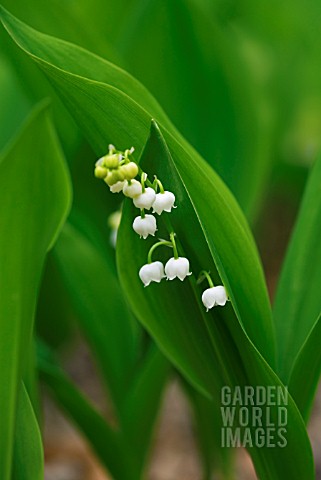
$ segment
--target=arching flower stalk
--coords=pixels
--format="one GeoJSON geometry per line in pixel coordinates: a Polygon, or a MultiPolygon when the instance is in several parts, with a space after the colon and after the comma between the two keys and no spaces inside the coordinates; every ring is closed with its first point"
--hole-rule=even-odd
{"type": "Polygon", "coordinates": [[[166,277],[167,280],[172,280],[175,278],[179,278],[182,282],[188,275],[192,275],[189,271],[189,262],[187,258],[178,256],[178,253],[175,238],[175,233],[171,232],[169,241],[162,240],[153,245],[149,251],[146,265],[142,266],[139,272],[140,277],[145,286],[149,285],[153,281],[160,283],[161,279],[166,277]],[[152,257],[153,252],[160,246],[165,246],[173,248],[174,257],[168,260],[165,266],[159,261],[153,262],[152,257]]]}

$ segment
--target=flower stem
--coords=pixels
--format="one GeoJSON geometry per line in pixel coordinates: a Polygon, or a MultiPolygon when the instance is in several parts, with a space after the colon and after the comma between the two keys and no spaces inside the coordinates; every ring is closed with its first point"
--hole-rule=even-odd
{"type": "Polygon", "coordinates": [[[199,275],[197,282],[198,284],[200,283],[206,278],[208,282],[210,288],[214,287],[214,284],[208,271],[202,270],[199,275]]]}
{"type": "Polygon", "coordinates": [[[145,219],[145,210],[143,209],[140,210],[142,220],[144,217],[145,219]]]}
{"type": "Polygon", "coordinates": [[[124,157],[125,163],[129,163],[130,161],[131,160],[127,157],[130,155],[135,151],[134,147],[131,147],[131,149],[126,149],[124,153],[124,157]]]}
{"type": "Polygon", "coordinates": [[[143,193],[145,192],[145,181],[147,177],[146,173],[142,171],[141,176],[142,194],[143,193]]]}
{"type": "Polygon", "coordinates": [[[170,234],[170,238],[173,248],[174,258],[177,259],[179,258],[178,252],[175,239],[175,233],[172,231],[170,234]]]}
{"type": "Polygon", "coordinates": [[[170,247],[173,247],[172,242],[168,241],[161,241],[156,243],[150,248],[147,259],[147,263],[152,263],[152,255],[155,249],[162,245],[170,247]]]}
{"type": "Polygon", "coordinates": [[[156,185],[158,185],[160,189],[160,193],[164,194],[164,189],[163,185],[159,179],[155,176],[155,181],[156,185]]]}

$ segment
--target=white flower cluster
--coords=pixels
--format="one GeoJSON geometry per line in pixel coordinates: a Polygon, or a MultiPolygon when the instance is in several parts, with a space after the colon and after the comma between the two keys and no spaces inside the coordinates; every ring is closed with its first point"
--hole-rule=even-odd
{"type": "Polygon", "coordinates": [[[145,239],[150,235],[154,236],[157,229],[157,223],[155,217],[150,214],[145,214],[145,210],[153,209],[152,213],[156,213],[160,215],[164,212],[171,212],[175,202],[175,195],[169,191],[165,191],[160,181],[156,177],[153,183],[149,182],[146,173],[141,172],[141,182],[134,178],[139,174],[139,166],[128,158],[134,151],[134,147],[124,152],[117,151],[113,145],[109,145],[109,153],[97,161],[95,167],[95,173],[96,177],[101,178],[108,184],[111,192],[116,194],[121,192],[127,197],[132,198],[135,206],[141,210],[141,215],[136,217],[133,223],[133,228],[135,232],[145,239]],[[148,182],[150,186],[144,186],[148,182]],[[161,190],[157,193],[158,188],[161,190]]]}
{"type": "Polygon", "coordinates": [[[133,199],[133,203],[136,208],[140,209],[141,215],[136,217],[133,223],[133,228],[136,233],[145,239],[150,235],[154,236],[157,229],[157,225],[156,218],[151,214],[145,214],[145,210],[153,209],[152,213],[156,213],[160,215],[164,212],[171,212],[172,208],[175,208],[175,196],[172,192],[164,191],[161,183],[156,179],[153,186],[145,187],[145,183],[147,179],[147,175],[143,173],[141,183],[136,180],[132,180],[131,184],[125,183],[123,190],[124,195],[133,199]],[[158,194],[157,189],[160,184],[161,190],[158,194]]]}
{"type": "MultiPolygon", "coordinates": [[[[97,161],[95,165],[95,176],[104,180],[112,193],[122,193],[133,200],[134,206],[140,210],[140,215],[135,218],[132,225],[134,230],[141,238],[146,239],[149,235],[154,236],[157,229],[157,223],[154,215],[145,213],[145,210],[153,209],[151,213],[160,215],[164,212],[171,212],[175,205],[175,194],[169,191],[165,191],[161,182],[156,176],[152,184],[149,180],[146,173],[141,171],[136,163],[128,158],[134,151],[133,147],[125,152],[117,151],[113,145],[109,145],[109,153],[97,161]],[[140,181],[136,178],[140,173],[140,181]]],[[[170,234],[170,241],[161,240],[152,246],[148,254],[148,263],[142,266],[139,271],[139,277],[146,288],[152,282],[160,283],[162,279],[173,280],[177,278],[183,281],[186,277],[191,275],[189,260],[178,255],[174,230],[170,234]],[[152,252],[161,245],[173,248],[174,256],[167,261],[165,267],[161,261],[152,261],[152,252]]],[[[224,306],[229,299],[224,286],[214,286],[208,272],[202,270],[199,281],[207,278],[210,287],[203,292],[202,301],[207,311],[217,305],[224,306]]],[[[115,243],[120,217],[120,211],[109,217],[113,227],[112,240],[115,243]]]]}

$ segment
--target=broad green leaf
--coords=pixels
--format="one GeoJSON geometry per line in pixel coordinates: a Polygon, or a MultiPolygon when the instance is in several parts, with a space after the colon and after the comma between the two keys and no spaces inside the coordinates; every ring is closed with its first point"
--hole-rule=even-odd
{"type": "Polygon", "coordinates": [[[46,253],[52,245],[65,218],[70,205],[70,190],[69,179],[59,145],[46,108],[40,107],[34,112],[19,135],[2,156],[0,163],[0,200],[2,211],[0,218],[0,265],[0,286],[1,290],[0,313],[0,362],[2,385],[0,396],[0,411],[5,412],[0,424],[0,477],[4,480],[10,480],[10,468],[13,444],[15,411],[17,402],[17,391],[23,371],[24,361],[28,359],[37,291],[46,253]]]}
{"type": "Polygon", "coordinates": [[[125,463],[124,458],[126,452],[124,449],[125,445],[122,441],[120,435],[109,426],[107,422],[70,380],[60,367],[56,363],[51,352],[45,344],[38,342],[38,367],[42,378],[55,400],[82,432],[85,436],[103,465],[109,470],[115,479],[133,479],[136,477],[131,475],[131,470],[130,465],[131,461],[130,450],[127,454],[125,463]]]}
{"type": "MultiPolygon", "coordinates": [[[[232,207],[226,204],[223,191],[215,190],[216,175],[206,164],[197,164],[185,155],[178,156],[173,148],[176,164],[173,159],[158,128],[154,124],[150,138],[142,157],[142,166],[151,176],[155,174],[162,179],[166,179],[166,188],[175,192],[179,206],[171,215],[179,240],[183,246],[183,251],[188,249],[192,270],[196,276],[204,268],[211,271],[216,281],[222,278],[231,298],[234,309],[248,334],[261,347],[261,351],[273,362],[273,342],[267,299],[263,294],[263,289],[258,291],[261,303],[253,295],[249,296],[247,304],[242,303],[246,297],[246,288],[256,277],[257,281],[251,285],[252,293],[263,282],[259,265],[256,261],[256,254],[247,230],[237,223],[232,207]],[[269,345],[263,347],[263,343],[270,334],[269,345]],[[250,324],[251,309],[253,317],[256,323],[250,324]],[[204,235],[194,234],[201,228],[204,235]],[[215,205],[215,210],[210,209],[210,205],[215,205]],[[201,196],[200,191],[207,192],[201,196]],[[260,330],[253,330],[260,326],[260,330]],[[243,255],[240,253],[244,247],[243,255]]],[[[180,321],[176,328],[171,330],[182,344],[191,345],[190,351],[186,350],[180,361],[186,368],[186,375],[190,369],[190,365],[193,360],[198,371],[194,379],[199,386],[206,390],[206,385],[211,377],[213,383],[216,375],[211,366],[217,359],[212,351],[212,347],[204,321],[199,321],[199,302],[191,305],[188,317],[189,329],[180,321]],[[202,341],[198,342],[201,335],[202,341]]],[[[139,268],[138,254],[133,255],[133,251],[145,251],[145,258],[140,261],[146,263],[148,247],[152,242],[148,239],[143,246],[137,235],[133,234],[131,225],[135,214],[135,208],[131,206],[131,202],[125,202],[122,224],[127,233],[120,237],[120,245],[118,259],[122,281],[125,287],[125,291],[130,292],[131,275],[126,275],[126,265],[135,262],[137,272],[139,268]],[[131,238],[132,249],[126,248],[127,238],[131,238]]],[[[167,318],[150,304],[145,319],[149,315],[151,319],[148,328],[153,324],[153,335],[157,337],[163,329],[161,343],[163,348],[171,335],[162,327],[167,318]]],[[[196,295],[181,285],[176,287],[185,299],[183,304],[196,295]]],[[[152,289],[140,289],[139,298],[134,304],[144,303],[152,289]]],[[[160,222],[158,236],[162,238],[168,235],[160,222]]],[[[179,314],[182,305],[176,302],[171,308],[179,314]]],[[[168,291],[168,284],[159,286],[160,296],[163,290],[168,291]]],[[[226,309],[222,314],[226,311],[231,314],[233,309],[226,309]]],[[[139,319],[140,314],[135,307],[135,312],[139,319]]],[[[172,303],[169,295],[168,302],[172,303]]]]}
{"type": "MultiPolygon", "coordinates": [[[[133,144],[140,153],[149,131],[150,120],[153,116],[165,127],[164,134],[176,163],[183,169],[190,180],[201,185],[204,177],[210,172],[211,183],[210,187],[215,198],[215,214],[216,228],[211,239],[212,245],[216,252],[215,260],[233,300],[240,320],[244,325],[250,337],[266,358],[273,363],[273,342],[269,304],[261,267],[257,255],[253,240],[243,215],[234,199],[226,187],[202,159],[188,144],[173,127],[156,102],[143,86],[125,72],[109,63],[79,48],[37,32],[18,21],[2,9],[2,20],[15,40],[40,66],[53,84],[99,155],[105,151],[108,140],[122,148],[133,144]]],[[[206,203],[206,198],[200,196],[199,201],[206,203]]]]}
{"type": "MultiPolygon", "coordinates": [[[[216,284],[221,283],[220,276],[230,293],[231,303],[223,309],[216,308],[207,313],[200,301],[202,290],[193,276],[183,282],[163,282],[144,287],[138,276],[139,268],[146,262],[148,249],[153,244],[152,240],[142,240],[133,232],[132,221],[137,213],[130,200],[125,202],[117,249],[120,278],[136,315],[150,332],[161,348],[190,381],[211,395],[215,403],[219,404],[218,396],[222,385],[245,385],[282,386],[280,381],[254,346],[244,328],[237,319],[234,299],[228,286],[229,276],[224,268],[229,262],[218,264],[219,277],[214,262],[217,253],[212,242],[218,227],[215,214],[208,207],[215,202],[215,191],[210,188],[213,172],[208,169],[203,177],[197,176],[198,167],[185,158],[184,168],[173,161],[159,129],[153,124],[151,134],[142,155],[140,165],[151,176],[155,174],[164,182],[167,189],[174,191],[177,199],[177,209],[167,217],[158,217],[158,236],[165,239],[173,225],[178,238],[180,254],[190,259],[191,268],[195,275],[204,268],[211,271],[216,284]],[[200,187],[206,194],[206,201],[200,201],[200,187]],[[191,179],[188,174],[191,169],[194,174],[191,179]]],[[[259,477],[263,479],[314,477],[313,464],[310,447],[304,424],[295,404],[290,397],[288,408],[287,448],[249,448],[259,477]]],[[[154,259],[165,261],[171,256],[171,252],[158,252],[154,259]]],[[[277,412],[272,407],[271,414],[276,419],[277,412]]],[[[239,266],[234,259],[234,273],[239,266]]],[[[261,320],[258,315],[257,322],[261,320]]]]}
{"type": "Polygon", "coordinates": [[[35,414],[31,402],[24,384],[21,383],[17,408],[14,451],[13,465],[12,480],[43,480],[44,476],[44,458],[41,435],[35,414]]]}
{"type": "MultiPolygon", "coordinates": [[[[304,195],[297,220],[283,266],[276,295],[274,310],[274,319],[276,328],[278,352],[278,370],[285,383],[289,380],[290,373],[294,365],[295,360],[299,352],[306,341],[321,311],[321,299],[319,286],[321,281],[321,245],[320,241],[321,231],[321,159],[319,158],[311,172],[304,195]]],[[[310,351],[311,363],[316,352],[310,351]]]]}

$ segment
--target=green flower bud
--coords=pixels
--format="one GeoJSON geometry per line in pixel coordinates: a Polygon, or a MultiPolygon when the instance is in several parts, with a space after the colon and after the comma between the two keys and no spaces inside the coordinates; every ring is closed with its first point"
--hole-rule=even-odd
{"type": "Polygon", "coordinates": [[[138,172],[138,168],[137,164],[133,162],[130,162],[126,164],[120,167],[120,168],[124,175],[126,180],[131,180],[135,178],[137,176],[138,172]]]}
{"type": "Polygon", "coordinates": [[[117,154],[114,154],[110,155],[106,155],[104,158],[103,164],[106,168],[113,169],[118,168],[121,157],[121,155],[117,154]]]}
{"type": "Polygon", "coordinates": [[[125,179],[124,174],[120,171],[122,170],[119,169],[115,170],[109,171],[105,179],[105,182],[110,186],[111,186],[120,181],[122,181],[125,179]]]}
{"type": "Polygon", "coordinates": [[[95,169],[94,174],[96,178],[104,179],[106,176],[108,172],[106,168],[100,166],[96,166],[95,169]]]}
{"type": "Polygon", "coordinates": [[[117,181],[123,181],[125,180],[125,176],[121,169],[121,168],[118,169],[113,172],[115,173],[117,177],[117,181]]]}

